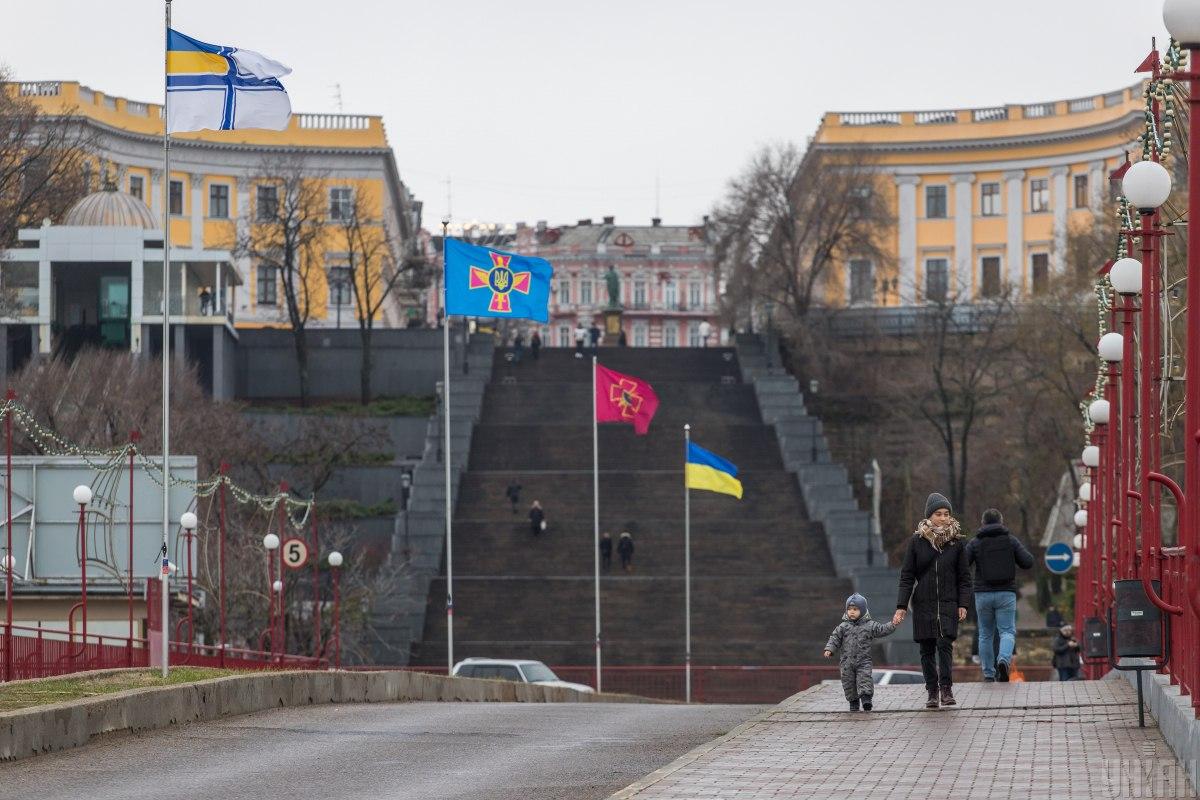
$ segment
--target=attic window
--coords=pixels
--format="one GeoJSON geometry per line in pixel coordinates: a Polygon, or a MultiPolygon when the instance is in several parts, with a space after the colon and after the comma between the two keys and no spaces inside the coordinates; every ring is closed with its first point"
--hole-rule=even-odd
{"type": "Polygon", "coordinates": [[[626,232],[622,232],[614,239],[614,244],[621,247],[632,247],[635,243],[632,237],[626,232]]]}

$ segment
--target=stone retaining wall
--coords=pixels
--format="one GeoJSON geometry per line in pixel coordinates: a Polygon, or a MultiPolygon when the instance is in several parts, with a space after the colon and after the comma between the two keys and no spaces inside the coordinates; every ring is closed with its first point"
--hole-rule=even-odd
{"type": "Polygon", "coordinates": [[[0,760],[13,760],[84,745],[94,737],[105,733],[146,731],[183,723],[210,720],[276,708],[331,703],[428,701],[495,702],[621,702],[650,703],[659,701],[623,695],[585,693],[565,688],[503,681],[455,678],[409,671],[362,672],[324,671],[296,671],[227,676],[188,684],[131,690],[70,702],[0,713],[0,760]]]}

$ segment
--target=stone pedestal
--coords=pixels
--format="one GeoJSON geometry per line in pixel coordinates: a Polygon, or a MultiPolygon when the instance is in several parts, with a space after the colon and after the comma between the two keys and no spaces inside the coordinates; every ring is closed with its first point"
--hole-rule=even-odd
{"type": "Polygon", "coordinates": [[[622,328],[622,321],[623,309],[619,308],[607,308],[603,310],[604,324],[603,330],[604,334],[603,343],[607,346],[617,346],[622,328]]]}

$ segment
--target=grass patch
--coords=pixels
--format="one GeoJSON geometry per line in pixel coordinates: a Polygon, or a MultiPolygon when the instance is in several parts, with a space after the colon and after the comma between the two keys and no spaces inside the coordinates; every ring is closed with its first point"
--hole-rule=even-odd
{"type": "Polygon", "coordinates": [[[188,683],[239,673],[235,670],[192,667],[178,667],[170,669],[168,678],[163,679],[159,670],[135,670],[96,676],[66,676],[8,685],[0,685],[0,711],[8,711],[93,697],[132,689],[165,686],[188,683]]]}
{"type": "Polygon", "coordinates": [[[404,395],[403,396],[378,398],[366,405],[353,401],[311,400],[309,406],[287,403],[254,403],[251,408],[292,414],[309,415],[340,415],[362,417],[382,417],[399,416],[430,417],[436,409],[436,396],[404,395]]]}
{"type": "Polygon", "coordinates": [[[331,499],[322,501],[318,505],[318,512],[322,519],[344,520],[351,519],[362,519],[380,517],[394,517],[397,512],[397,505],[393,500],[389,499],[377,504],[368,506],[356,501],[343,499],[331,499]]]}

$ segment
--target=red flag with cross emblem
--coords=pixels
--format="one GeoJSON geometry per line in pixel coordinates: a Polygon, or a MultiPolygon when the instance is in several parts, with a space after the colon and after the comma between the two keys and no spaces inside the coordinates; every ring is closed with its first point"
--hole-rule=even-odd
{"type": "Polygon", "coordinates": [[[619,373],[596,364],[596,422],[631,423],[638,435],[646,434],[659,403],[657,396],[650,385],[640,379],[619,373]]]}

